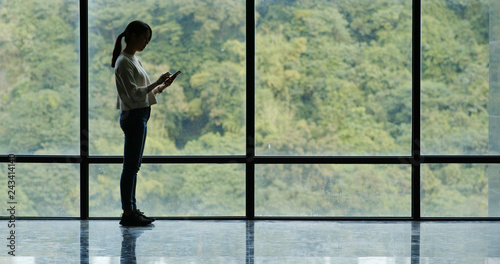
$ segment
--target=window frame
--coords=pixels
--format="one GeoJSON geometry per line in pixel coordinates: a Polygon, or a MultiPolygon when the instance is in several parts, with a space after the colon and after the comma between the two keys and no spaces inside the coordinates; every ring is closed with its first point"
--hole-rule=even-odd
{"type": "MultiPolygon", "coordinates": [[[[498,163],[500,155],[421,155],[420,143],[421,135],[421,89],[420,85],[421,65],[421,0],[412,0],[412,119],[411,154],[407,156],[257,156],[255,150],[255,26],[246,26],[246,57],[251,59],[246,59],[246,155],[219,155],[179,156],[147,156],[143,157],[143,163],[174,164],[189,164],[232,163],[245,164],[246,177],[246,215],[242,217],[166,217],[158,219],[213,220],[358,220],[362,221],[371,220],[397,221],[406,220],[412,221],[429,220],[437,221],[442,220],[499,221],[500,217],[421,217],[421,193],[420,169],[422,164],[437,163],[498,163]],[[411,165],[412,196],[411,201],[411,217],[267,217],[255,216],[255,164],[406,164],[411,165]]],[[[84,0],[79,2],[80,8],[80,136],[80,155],[16,155],[16,163],[71,163],[80,165],[80,215],[77,219],[83,220],[92,219],[105,219],[101,217],[89,217],[89,164],[117,164],[122,163],[122,156],[109,156],[89,155],[89,88],[88,13],[88,1],[84,0]]],[[[246,25],[255,25],[255,0],[246,0],[246,25]]],[[[9,162],[9,155],[0,155],[0,162],[5,163],[9,162]]],[[[48,219],[48,217],[38,217],[34,219],[48,219]]],[[[54,219],[69,219],[64,217],[58,217],[54,219]]]]}

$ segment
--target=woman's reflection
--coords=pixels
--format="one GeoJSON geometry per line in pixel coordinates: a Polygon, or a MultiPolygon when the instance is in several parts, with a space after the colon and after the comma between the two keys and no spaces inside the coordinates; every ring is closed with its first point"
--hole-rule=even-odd
{"type": "Polygon", "coordinates": [[[134,227],[122,226],[120,227],[122,234],[122,242],[121,253],[120,264],[137,264],[135,249],[136,249],[136,244],[137,238],[141,236],[145,231],[154,229],[154,225],[150,224],[150,225],[142,227],[134,227]]]}

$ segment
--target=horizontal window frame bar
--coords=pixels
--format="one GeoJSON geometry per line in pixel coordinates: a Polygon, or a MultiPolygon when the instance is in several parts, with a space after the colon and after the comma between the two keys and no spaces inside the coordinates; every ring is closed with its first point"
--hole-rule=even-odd
{"type": "MultiPolygon", "coordinates": [[[[233,163],[278,164],[427,164],[438,163],[449,164],[456,163],[463,164],[500,163],[500,155],[456,155],[452,156],[424,155],[420,156],[420,160],[416,160],[409,156],[257,156],[253,158],[248,158],[243,155],[233,155],[209,156],[197,155],[189,156],[143,156],[143,163],[152,164],[150,163],[167,164],[171,163],[180,164],[203,164],[218,163],[222,164],[233,163]]],[[[123,156],[95,156],[83,157],[76,155],[16,155],[15,163],[64,163],[73,164],[78,163],[101,164],[117,164],[123,162],[123,156]]],[[[8,155],[0,155],[0,163],[10,163],[10,159],[8,155]]]]}

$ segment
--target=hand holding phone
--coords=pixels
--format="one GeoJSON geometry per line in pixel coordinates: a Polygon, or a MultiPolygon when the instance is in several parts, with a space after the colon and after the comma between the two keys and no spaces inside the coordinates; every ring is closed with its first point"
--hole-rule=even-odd
{"type": "Polygon", "coordinates": [[[165,89],[172,84],[172,83],[175,79],[181,72],[182,71],[177,71],[177,72],[166,79],[160,87],[159,88],[158,86],[157,93],[162,93],[164,89],[165,89]]]}
{"type": "Polygon", "coordinates": [[[164,83],[166,87],[167,87],[172,84],[172,83],[175,79],[181,72],[182,71],[178,71],[172,75],[168,78],[167,79],[164,83]]]}

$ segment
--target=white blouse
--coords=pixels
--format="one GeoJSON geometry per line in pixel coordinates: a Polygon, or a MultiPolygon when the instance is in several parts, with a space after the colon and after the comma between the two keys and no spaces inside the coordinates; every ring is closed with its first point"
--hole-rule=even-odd
{"type": "Polygon", "coordinates": [[[115,66],[115,78],[117,90],[117,100],[116,109],[124,111],[147,107],[157,103],[156,97],[152,91],[147,92],[147,86],[151,83],[148,76],[139,60],[133,55],[122,52],[117,59],[115,66]]]}

